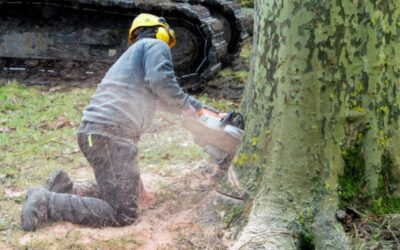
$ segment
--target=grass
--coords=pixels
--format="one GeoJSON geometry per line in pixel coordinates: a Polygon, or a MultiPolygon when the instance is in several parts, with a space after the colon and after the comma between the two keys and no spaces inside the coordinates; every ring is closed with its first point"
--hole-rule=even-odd
{"type": "Polygon", "coordinates": [[[2,119],[2,130],[0,134],[0,156],[1,162],[0,174],[3,184],[1,188],[11,188],[17,190],[28,185],[37,185],[41,183],[44,174],[57,167],[77,165],[84,159],[73,154],[78,150],[75,140],[75,127],[80,122],[81,107],[87,102],[93,90],[85,89],[74,89],[67,91],[50,93],[37,88],[25,88],[13,83],[3,84],[0,88],[0,111],[2,119]]]}
{"type": "MultiPolygon", "coordinates": [[[[227,67],[218,72],[219,76],[225,79],[229,79],[232,82],[245,83],[247,80],[249,72],[250,71],[246,68],[238,70],[232,70],[231,68],[227,67]]],[[[245,42],[239,56],[240,60],[246,61],[250,60],[251,56],[251,46],[250,41],[245,42]]]]}
{"type": "MultiPolygon", "coordinates": [[[[25,173],[30,173],[29,177],[28,184],[37,184],[37,176],[41,174],[42,169],[76,160],[72,155],[76,149],[75,138],[75,125],[79,123],[80,118],[81,106],[86,103],[90,95],[90,91],[86,89],[74,89],[66,92],[58,93],[51,93],[45,92],[37,88],[24,88],[14,83],[3,84],[0,88],[0,109],[2,129],[0,136],[0,156],[2,168],[0,170],[0,175],[7,186],[12,186],[17,187],[22,184],[18,174],[25,173]],[[45,157],[46,161],[42,161],[45,157]]],[[[27,185],[27,180],[23,179],[23,184],[27,185]]]]}
{"type": "Polygon", "coordinates": [[[252,48],[251,41],[248,41],[244,43],[242,49],[241,49],[239,57],[244,60],[250,60],[252,51],[252,48]]]}
{"type": "Polygon", "coordinates": [[[30,241],[26,242],[24,246],[17,246],[16,249],[42,250],[43,249],[75,249],[79,250],[84,249],[92,250],[105,249],[135,249],[139,243],[137,241],[134,235],[132,235],[129,237],[124,237],[112,239],[94,241],[90,245],[80,241],[81,237],[78,232],[70,232],[67,237],[61,238],[59,237],[55,240],[51,241],[40,239],[33,239],[30,241]]]}
{"type": "Polygon", "coordinates": [[[254,0],[240,0],[239,2],[242,7],[254,7],[254,0]]]}
{"type": "MultiPolygon", "coordinates": [[[[42,185],[47,175],[56,168],[62,168],[69,172],[75,167],[86,163],[81,154],[77,154],[77,145],[75,141],[75,126],[79,124],[82,108],[89,98],[94,89],[75,89],[59,92],[50,92],[40,88],[25,88],[14,82],[0,82],[0,184],[0,243],[0,248],[5,248],[2,244],[14,248],[18,248],[17,238],[23,234],[19,231],[19,213],[24,197],[24,191],[29,187],[42,185]]],[[[40,249],[39,245],[32,249],[40,249]]]]}
{"type": "Polygon", "coordinates": [[[361,250],[368,249],[381,249],[385,250],[394,249],[398,249],[400,248],[398,236],[398,233],[400,229],[399,218],[399,214],[387,215],[379,217],[373,214],[368,211],[364,211],[359,213],[357,218],[352,222],[352,230],[348,234],[349,240],[353,249],[361,250]]]}

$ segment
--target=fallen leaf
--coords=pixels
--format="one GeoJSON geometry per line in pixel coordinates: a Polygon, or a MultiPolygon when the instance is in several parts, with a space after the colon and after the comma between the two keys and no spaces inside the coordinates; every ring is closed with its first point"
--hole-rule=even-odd
{"type": "Polygon", "coordinates": [[[46,122],[44,121],[42,122],[38,125],[39,130],[40,129],[48,130],[49,128],[49,124],[46,122]]]}
{"type": "Polygon", "coordinates": [[[22,196],[25,194],[25,191],[15,191],[11,189],[7,189],[7,187],[4,191],[5,195],[6,198],[11,199],[22,196]]]}
{"type": "Polygon", "coordinates": [[[51,92],[55,92],[63,89],[63,88],[60,84],[60,86],[53,87],[49,89],[50,94],[51,92]]]}
{"type": "Polygon", "coordinates": [[[15,105],[17,102],[15,98],[16,97],[11,97],[11,96],[7,98],[6,103],[9,103],[15,105]]]}
{"type": "Polygon", "coordinates": [[[63,153],[68,155],[69,154],[75,154],[79,152],[81,150],[79,148],[71,149],[73,150],[66,148],[68,149],[65,149],[63,153]]]}
{"type": "Polygon", "coordinates": [[[5,177],[10,179],[15,178],[15,174],[13,173],[6,173],[5,177]]]}
{"type": "Polygon", "coordinates": [[[86,107],[86,104],[78,104],[74,106],[75,109],[80,112],[86,107]]]}
{"type": "Polygon", "coordinates": [[[1,127],[0,129],[0,133],[7,133],[15,130],[15,128],[11,128],[6,126],[5,127],[1,127]]]}
{"type": "Polygon", "coordinates": [[[74,126],[73,122],[72,122],[68,120],[63,116],[58,118],[51,123],[50,128],[55,130],[58,129],[69,127],[73,127],[74,126]]]}
{"type": "Polygon", "coordinates": [[[163,155],[162,154],[161,159],[165,160],[169,160],[170,158],[170,154],[167,153],[163,155]]]}

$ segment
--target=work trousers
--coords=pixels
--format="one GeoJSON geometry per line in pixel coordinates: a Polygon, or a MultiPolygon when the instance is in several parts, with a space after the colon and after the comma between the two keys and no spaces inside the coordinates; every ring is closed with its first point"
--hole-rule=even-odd
{"type": "Polygon", "coordinates": [[[85,193],[79,195],[71,194],[52,193],[49,203],[49,215],[52,220],[62,220],[69,221],[73,223],[89,225],[98,227],[111,226],[121,226],[131,224],[134,222],[137,216],[137,200],[142,187],[140,179],[140,173],[137,162],[137,148],[134,140],[116,136],[107,136],[86,132],[82,132],[78,134],[78,143],[81,150],[93,169],[96,180],[96,193],[95,197],[84,197],[85,193]]]}

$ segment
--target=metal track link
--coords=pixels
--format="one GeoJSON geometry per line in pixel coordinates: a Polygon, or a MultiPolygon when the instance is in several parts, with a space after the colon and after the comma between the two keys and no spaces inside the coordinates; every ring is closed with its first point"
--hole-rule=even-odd
{"type": "Polygon", "coordinates": [[[188,3],[193,4],[199,4],[203,5],[209,9],[212,14],[217,16],[222,15],[229,23],[232,34],[228,42],[228,49],[227,53],[222,60],[224,65],[230,65],[239,55],[245,39],[249,37],[249,35],[246,30],[245,23],[245,16],[241,13],[240,5],[232,2],[233,1],[219,0],[187,0],[188,3]]]}

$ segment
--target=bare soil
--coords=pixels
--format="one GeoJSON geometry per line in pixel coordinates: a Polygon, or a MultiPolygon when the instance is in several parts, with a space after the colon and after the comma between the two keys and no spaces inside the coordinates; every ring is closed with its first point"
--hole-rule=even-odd
{"type": "MultiPolygon", "coordinates": [[[[14,67],[16,69],[25,69],[23,70],[0,70],[0,79],[15,79],[27,86],[41,86],[55,89],[67,89],[73,87],[95,87],[101,80],[107,71],[111,64],[98,62],[88,62],[45,60],[31,60],[17,61],[7,64],[4,60],[0,60],[0,66],[14,67]]],[[[223,98],[237,101],[241,98],[244,87],[244,79],[227,78],[219,74],[208,81],[203,81],[199,84],[196,83],[196,87],[187,87],[194,84],[189,83],[183,83],[182,87],[188,92],[192,94],[206,94],[216,98],[223,98]]],[[[227,70],[232,71],[249,70],[249,61],[243,58],[237,58],[227,70]]]]}
{"type": "Polygon", "coordinates": [[[207,173],[218,169],[218,166],[203,161],[203,165],[197,170],[186,176],[181,180],[175,180],[171,179],[166,181],[164,176],[156,174],[143,174],[142,177],[146,190],[153,198],[147,207],[143,207],[138,220],[135,224],[129,226],[116,228],[111,227],[103,228],[89,228],[65,222],[60,222],[45,226],[36,232],[26,234],[18,241],[21,246],[29,245],[32,240],[36,241],[47,242],[65,238],[74,235],[77,244],[89,246],[97,242],[103,242],[121,239],[133,236],[134,241],[125,245],[126,249],[139,249],[143,250],[160,249],[225,249],[229,243],[221,239],[222,233],[217,225],[206,225],[202,223],[201,214],[198,213],[200,208],[207,197],[215,189],[215,181],[212,177],[212,173],[207,173]],[[174,194],[170,196],[165,194],[160,183],[168,185],[174,194]]]}

